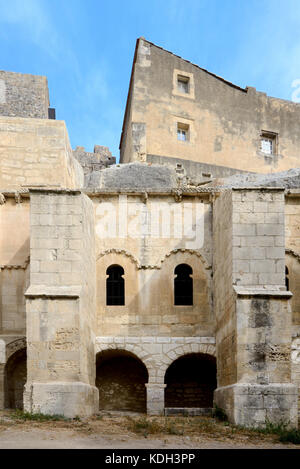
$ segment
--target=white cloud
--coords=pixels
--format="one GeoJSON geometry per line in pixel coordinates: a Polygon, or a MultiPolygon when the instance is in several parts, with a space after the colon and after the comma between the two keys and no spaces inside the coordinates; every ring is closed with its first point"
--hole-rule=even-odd
{"type": "Polygon", "coordinates": [[[78,73],[78,63],[76,55],[66,40],[58,31],[47,8],[46,3],[42,0],[0,0],[0,24],[9,24],[14,26],[18,32],[23,35],[24,41],[29,42],[40,48],[42,51],[54,61],[63,64],[69,63],[73,68],[73,73],[78,73]]]}

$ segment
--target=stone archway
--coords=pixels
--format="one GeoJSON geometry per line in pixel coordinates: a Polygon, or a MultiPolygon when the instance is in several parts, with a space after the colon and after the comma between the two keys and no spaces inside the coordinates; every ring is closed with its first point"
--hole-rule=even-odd
{"type": "Polygon", "coordinates": [[[27,357],[26,348],[24,347],[10,354],[4,369],[4,387],[5,393],[4,404],[5,408],[19,409],[23,409],[23,399],[24,387],[26,383],[27,375],[27,357]]]}
{"type": "Polygon", "coordinates": [[[145,385],[148,381],[148,372],[146,367],[142,361],[134,354],[125,350],[119,349],[109,349],[98,353],[96,357],[96,386],[99,391],[99,410],[116,410],[123,411],[146,412],[146,389],[145,385]]]}
{"type": "Polygon", "coordinates": [[[209,408],[213,407],[213,393],[217,386],[216,375],[216,360],[214,356],[201,353],[192,353],[182,356],[175,360],[168,368],[165,375],[165,408],[209,408]]]}

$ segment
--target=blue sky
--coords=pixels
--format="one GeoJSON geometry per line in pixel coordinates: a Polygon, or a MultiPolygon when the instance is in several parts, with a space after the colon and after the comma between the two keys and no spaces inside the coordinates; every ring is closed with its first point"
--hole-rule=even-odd
{"type": "Polygon", "coordinates": [[[51,106],[56,107],[57,119],[66,120],[72,147],[83,146],[89,151],[93,151],[94,144],[109,146],[115,156],[119,156],[118,148],[136,39],[141,35],[158,45],[179,55],[240,86],[253,86],[269,95],[292,100],[292,82],[300,78],[300,0],[98,0],[0,0],[0,69],[24,73],[47,75],[49,84],[51,106]]]}

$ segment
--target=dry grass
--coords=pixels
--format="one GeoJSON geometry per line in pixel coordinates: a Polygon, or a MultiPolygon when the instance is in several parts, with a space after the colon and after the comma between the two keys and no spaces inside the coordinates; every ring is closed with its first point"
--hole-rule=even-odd
{"type": "Polygon", "coordinates": [[[216,419],[209,417],[151,417],[144,415],[124,415],[116,413],[105,413],[89,418],[84,418],[66,419],[60,416],[53,417],[43,416],[33,417],[10,411],[2,411],[0,414],[0,431],[10,427],[17,427],[21,429],[36,428],[51,430],[68,430],[74,432],[79,432],[88,435],[95,434],[131,438],[150,438],[154,436],[161,438],[172,435],[180,437],[187,437],[193,441],[198,441],[203,438],[226,442],[226,441],[248,443],[272,443],[279,442],[280,435],[248,429],[242,429],[232,425],[227,422],[221,422],[216,419]]]}

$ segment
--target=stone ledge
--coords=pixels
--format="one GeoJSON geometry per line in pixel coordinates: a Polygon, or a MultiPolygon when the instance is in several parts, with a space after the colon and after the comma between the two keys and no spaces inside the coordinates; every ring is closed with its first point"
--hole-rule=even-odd
{"type": "Polygon", "coordinates": [[[133,336],[97,336],[95,340],[96,343],[103,344],[115,343],[118,344],[123,343],[136,345],[135,344],[155,343],[164,344],[178,345],[183,344],[208,344],[215,345],[216,341],[215,337],[210,336],[206,337],[178,337],[156,336],[145,336],[141,337],[133,336]]]}
{"type": "Polygon", "coordinates": [[[32,193],[41,193],[43,194],[48,193],[63,194],[74,195],[78,195],[82,193],[82,189],[71,189],[59,187],[47,186],[43,186],[41,185],[37,187],[29,186],[27,191],[31,194],[32,193]]]}
{"type": "Polygon", "coordinates": [[[281,192],[285,191],[285,188],[281,186],[280,187],[276,186],[264,186],[266,185],[258,186],[250,186],[244,185],[246,186],[233,186],[231,189],[234,191],[243,191],[247,190],[247,191],[251,190],[256,191],[263,191],[267,192],[274,191],[281,191],[281,192]]]}
{"type": "Polygon", "coordinates": [[[233,288],[237,296],[270,296],[276,297],[289,298],[293,296],[293,294],[289,291],[285,291],[276,289],[268,288],[264,289],[264,288],[255,288],[240,286],[233,286],[233,288]]]}
{"type": "Polygon", "coordinates": [[[80,297],[82,286],[55,286],[35,285],[31,285],[25,293],[25,298],[74,298],[76,299],[80,297]]]}

